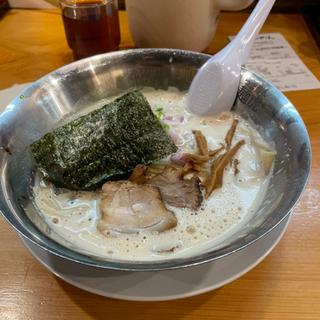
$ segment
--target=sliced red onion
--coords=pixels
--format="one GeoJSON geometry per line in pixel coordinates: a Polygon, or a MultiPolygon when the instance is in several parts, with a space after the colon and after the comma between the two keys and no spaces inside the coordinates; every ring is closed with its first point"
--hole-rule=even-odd
{"type": "Polygon", "coordinates": [[[172,140],[177,146],[181,145],[182,141],[179,135],[173,130],[169,130],[168,134],[172,140]]]}
{"type": "Polygon", "coordinates": [[[184,116],[179,116],[175,117],[169,116],[165,116],[163,119],[163,120],[166,124],[173,125],[181,124],[184,120],[184,116]]]}
{"type": "Polygon", "coordinates": [[[185,165],[187,161],[186,160],[184,157],[184,153],[182,151],[178,151],[178,152],[170,156],[170,160],[174,163],[178,165],[182,165],[181,166],[185,165]]]}

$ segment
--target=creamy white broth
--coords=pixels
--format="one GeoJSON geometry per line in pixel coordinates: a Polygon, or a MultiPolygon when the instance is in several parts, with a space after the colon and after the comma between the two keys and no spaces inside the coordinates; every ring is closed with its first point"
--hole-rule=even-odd
{"type": "MultiPolygon", "coordinates": [[[[207,201],[203,201],[201,208],[195,211],[167,206],[176,216],[178,222],[175,228],[160,233],[147,231],[133,234],[112,233],[104,235],[97,231],[96,226],[101,216],[99,209],[100,192],[76,192],[64,190],[57,193],[51,184],[37,179],[34,188],[34,201],[41,215],[53,232],[57,234],[68,242],[73,249],[82,252],[107,259],[114,259],[144,261],[183,257],[198,254],[220,244],[228,235],[236,231],[252,215],[263,200],[268,185],[269,177],[265,173],[259,149],[261,146],[266,150],[273,152],[271,147],[262,139],[258,132],[241,118],[231,145],[242,139],[246,144],[241,147],[236,156],[239,161],[239,173],[235,176],[233,166],[228,165],[224,172],[222,188],[214,191],[207,201]]],[[[185,111],[185,95],[176,89],[172,88],[167,91],[145,88],[142,92],[147,98],[153,109],[157,112],[162,108],[164,122],[170,126],[170,133],[179,148],[179,152],[197,152],[197,146],[191,130],[198,129],[207,137],[209,149],[213,150],[221,146],[232,122],[232,115],[219,118],[194,116],[185,111]]]]}

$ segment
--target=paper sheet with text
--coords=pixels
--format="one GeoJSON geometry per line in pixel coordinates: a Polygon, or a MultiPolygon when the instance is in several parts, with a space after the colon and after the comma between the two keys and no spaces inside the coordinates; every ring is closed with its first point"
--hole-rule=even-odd
{"type": "MultiPolygon", "coordinates": [[[[305,65],[298,56],[283,36],[279,33],[263,33],[258,35],[252,47],[249,58],[245,66],[249,69],[259,74],[271,82],[282,91],[306,90],[311,89],[316,89],[320,88],[320,82],[305,65]]],[[[234,37],[230,37],[231,40],[234,37]]]]}

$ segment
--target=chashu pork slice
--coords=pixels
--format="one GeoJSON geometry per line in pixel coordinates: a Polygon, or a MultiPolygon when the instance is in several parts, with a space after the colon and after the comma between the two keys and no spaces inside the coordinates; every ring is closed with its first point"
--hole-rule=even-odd
{"type": "Polygon", "coordinates": [[[202,194],[200,188],[200,182],[199,178],[194,176],[190,179],[181,179],[181,170],[173,167],[168,166],[162,173],[150,179],[146,184],[159,188],[162,198],[166,203],[174,207],[188,208],[193,210],[197,210],[200,206],[202,201],[202,194]]]}
{"type": "Polygon", "coordinates": [[[128,181],[115,181],[105,183],[102,187],[102,193],[100,207],[102,216],[97,226],[98,230],[103,233],[110,231],[114,231],[122,233],[133,233],[145,230],[162,232],[171,228],[175,227],[177,223],[177,219],[171,211],[167,210],[162,201],[160,192],[156,187],[148,185],[141,185],[128,181]]]}

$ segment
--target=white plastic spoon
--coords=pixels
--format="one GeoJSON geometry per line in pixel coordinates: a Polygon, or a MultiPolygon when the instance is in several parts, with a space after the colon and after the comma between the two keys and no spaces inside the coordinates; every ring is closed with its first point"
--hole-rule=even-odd
{"type": "Polygon", "coordinates": [[[235,100],[240,80],[241,65],[245,63],[248,57],[252,45],[257,35],[265,21],[275,1],[276,0],[260,0],[244,25],[236,37],[224,48],[207,61],[199,70],[195,76],[189,89],[187,101],[188,110],[192,113],[202,115],[216,115],[224,111],[230,111],[235,100]]]}

